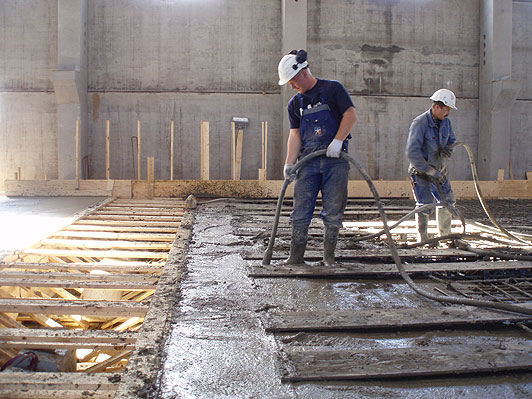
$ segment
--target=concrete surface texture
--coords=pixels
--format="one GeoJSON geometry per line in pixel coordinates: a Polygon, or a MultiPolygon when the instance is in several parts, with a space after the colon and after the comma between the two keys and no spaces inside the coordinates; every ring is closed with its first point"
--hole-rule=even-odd
{"type": "MultiPolygon", "coordinates": [[[[457,344],[467,345],[476,344],[491,346],[499,339],[527,346],[530,337],[515,330],[498,331],[494,328],[471,330],[450,329],[438,332],[423,331],[402,333],[396,332],[370,334],[343,332],[297,332],[272,334],[265,331],[261,318],[270,312],[315,311],[397,309],[401,308],[432,309],[436,315],[444,306],[419,296],[399,279],[351,281],[339,279],[252,278],[248,275],[253,265],[258,266],[260,261],[244,260],[246,254],[263,255],[262,240],[251,234],[265,225],[265,219],[254,218],[253,228],[248,216],[242,217],[238,204],[233,212],[225,203],[214,203],[198,207],[183,277],[180,287],[181,300],[174,314],[172,331],[167,340],[165,360],[161,373],[160,399],[217,398],[319,398],[324,399],[357,398],[508,398],[517,399],[530,397],[532,390],[529,374],[512,373],[436,378],[428,376],[416,379],[403,378],[395,380],[280,383],[283,367],[289,367],[284,363],[283,350],[296,349],[302,352],[320,349],[326,351],[421,347],[431,345],[445,349],[457,344]],[[240,234],[246,229],[250,229],[247,241],[240,234]]],[[[514,222],[522,220],[518,212],[529,213],[529,204],[517,202],[504,203],[497,211],[511,207],[514,222]]],[[[469,201],[468,205],[474,209],[468,216],[483,216],[479,204],[469,201]]],[[[384,245],[371,242],[362,242],[362,248],[369,249],[384,245]]]]}
{"type": "MultiPolygon", "coordinates": [[[[155,157],[155,179],[169,179],[169,120],[175,120],[176,157],[174,167],[175,179],[198,179],[200,120],[210,121],[211,143],[211,179],[230,179],[231,117],[247,117],[250,123],[244,134],[242,179],[255,179],[259,165],[261,120],[269,121],[269,178],[280,178],[282,166],[284,100],[277,82],[277,65],[284,41],[281,23],[282,0],[236,0],[183,2],[165,1],[77,1],[71,16],[85,18],[79,29],[87,31],[78,61],[82,64],[86,53],[87,93],[76,107],[57,106],[60,97],[51,80],[54,71],[62,68],[64,57],[59,57],[71,44],[57,39],[65,36],[58,22],[58,10],[65,5],[58,1],[0,0],[0,36],[0,107],[0,188],[6,178],[12,179],[20,166],[22,179],[61,178],[72,161],[72,144],[66,125],[81,113],[83,124],[82,157],[88,156],[88,178],[105,178],[105,119],[111,120],[111,179],[129,179],[134,177],[132,136],[136,136],[136,122],[141,119],[143,174],[147,155],[155,157]]],[[[456,91],[459,110],[450,115],[459,138],[478,151],[480,66],[485,61],[480,31],[489,21],[482,20],[481,7],[488,7],[494,0],[420,2],[408,0],[389,0],[374,2],[362,0],[305,1],[307,21],[306,41],[311,69],[317,77],[341,80],[353,97],[359,118],[350,150],[376,179],[404,179],[407,162],[401,150],[412,118],[429,108],[428,96],[442,86],[456,91]]],[[[511,136],[506,149],[492,148],[490,156],[511,163],[513,178],[523,179],[532,166],[532,150],[520,144],[531,139],[532,87],[528,76],[531,72],[532,2],[504,0],[505,13],[511,12],[512,29],[508,37],[496,37],[506,47],[511,46],[511,68],[507,79],[520,82],[520,91],[508,111],[508,131],[495,133],[511,136]]],[[[469,165],[459,162],[450,169],[454,179],[470,178],[469,165]]],[[[68,18],[63,7],[59,17],[68,18]]]]}

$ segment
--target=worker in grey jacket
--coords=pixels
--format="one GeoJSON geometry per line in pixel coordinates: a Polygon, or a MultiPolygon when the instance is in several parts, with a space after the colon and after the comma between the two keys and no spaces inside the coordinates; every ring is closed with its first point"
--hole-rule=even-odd
{"type": "MultiPolygon", "coordinates": [[[[447,176],[444,158],[452,156],[452,146],[456,141],[455,135],[450,120],[448,119],[451,109],[457,109],[455,105],[456,98],[452,91],[447,89],[439,89],[430,98],[433,102],[431,108],[414,119],[410,127],[406,150],[406,155],[410,163],[408,170],[412,184],[414,197],[416,201],[416,207],[442,200],[435,184],[439,185],[445,202],[451,205],[456,204],[454,194],[447,176]]],[[[451,234],[451,226],[452,216],[450,211],[444,207],[437,207],[436,215],[440,236],[451,234]]],[[[432,210],[416,214],[416,219],[419,241],[424,241],[428,239],[427,231],[429,216],[432,210]]]]}

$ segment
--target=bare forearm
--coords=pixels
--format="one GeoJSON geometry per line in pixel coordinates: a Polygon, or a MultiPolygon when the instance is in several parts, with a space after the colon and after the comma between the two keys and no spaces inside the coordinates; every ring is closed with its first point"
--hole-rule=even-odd
{"type": "Polygon", "coordinates": [[[351,107],[346,110],[342,116],[342,119],[339,126],[335,139],[342,141],[345,140],[351,131],[357,119],[356,112],[354,107],[351,107]]]}
{"type": "Polygon", "coordinates": [[[287,145],[287,152],[286,163],[291,164],[295,164],[299,155],[301,147],[301,141],[299,129],[291,129],[287,145]]]}

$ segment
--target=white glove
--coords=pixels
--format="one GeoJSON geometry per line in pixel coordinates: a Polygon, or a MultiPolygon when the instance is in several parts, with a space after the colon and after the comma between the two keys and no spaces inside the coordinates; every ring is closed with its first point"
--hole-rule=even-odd
{"type": "Polygon", "coordinates": [[[291,182],[295,179],[296,175],[293,171],[295,164],[288,163],[284,165],[284,172],[283,170],[285,180],[289,180],[291,182]]]}
{"type": "Polygon", "coordinates": [[[327,149],[326,156],[332,158],[338,158],[340,157],[340,153],[342,149],[343,141],[337,140],[338,139],[333,139],[333,140],[329,145],[327,149]]]}

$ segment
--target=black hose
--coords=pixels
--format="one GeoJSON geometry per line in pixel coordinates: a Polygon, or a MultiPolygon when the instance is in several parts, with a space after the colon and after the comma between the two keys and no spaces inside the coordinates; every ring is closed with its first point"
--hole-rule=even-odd
{"type": "MultiPolygon", "coordinates": [[[[395,263],[401,276],[410,287],[417,293],[425,297],[439,302],[459,304],[498,309],[518,313],[532,315],[532,308],[528,308],[510,304],[470,299],[451,296],[442,296],[433,294],[421,288],[413,281],[405,270],[390,232],[381,199],[371,179],[357,161],[346,153],[342,152],[341,157],[354,165],[366,181],[374,197],[383,225],[389,247],[395,263]]],[[[269,265],[271,260],[273,249],[273,243],[275,238],[279,216],[286,189],[290,183],[290,179],[285,179],[277,205],[274,226],[268,248],[263,259],[263,265],[269,265]]],[[[308,155],[299,161],[294,167],[293,174],[306,162],[312,158],[326,154],[326,150],[320,150],[308,155]]]]}

